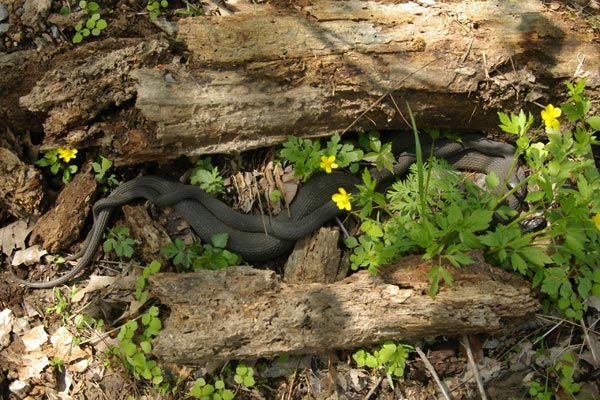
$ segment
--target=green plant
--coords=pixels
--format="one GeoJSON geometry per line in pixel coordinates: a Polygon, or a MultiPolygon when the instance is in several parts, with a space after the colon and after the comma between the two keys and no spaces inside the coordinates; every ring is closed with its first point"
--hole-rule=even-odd
{"type": "Polygon", "coordinates": [[[224,380],[216,380],[213,385],[209,383],[203,378],[198,378],[194,383],[188,395],[188,396],[196,399],[207,400],[230,400],[234,399],[235,395],[233,391],[229,389],[226,389],[224,380]]]}
{"type": "Polygon", "coordinates": [[[381,170],[384,169],[393,170],[393,165],[395,161],[394,156],[391,150],[391,143],[382,143],[380,139],[380,134],[376,131],[371,131],[367,134],[360,134],[358,139],[361,146],[367,153],[362,158],[363,161],[370,162],[376,165],[377,168],[381,170]]]}
{"type": "Polygon", "coordinates": [[[211,162],[211,158],[207,157],[206,159],[201,159],[197,161],[196,166],[193,170],[190,179],[191,183],[198,186],[209,194],[220,194],[224,193],[224,187],[223,178],[220,174],[218,168],[213,166],[211,162]]]}
{"type": "Polygon", "coordinates": [[[119,258],[125,257],[130,259],[133,254],[133,246],[136,242],[129,236],[130,232],[129,229],[125,227],[116,227],[111,230],[105,235],[106,239],[103,245],[103,250],[107,253],[113,250],[119,258]]]}
{"type": "Polygon", "coordinates": [[[46,313],[54,313],[60,316],[64,319],[68,318],[70,314],[69,310],[70,308],[70,302],[68,298],[61,292],[59,288],[55,287],[53,290],[53,296],[57,301],[56,305],[50,306],[45,309],[46,313]]]}
{"type": "Polygon", "coordinates": [[[161,265],[158,261],[152,261],[150,264],[143,268],[142,275],[138,278],[136,286],[135,296],[136,300],[140,301],[141,303],[145,303],[148,296],[148,292],[144,290],[146,286],[147,279],[151,274],[155,274],[160,271],[161,265]]]}
{"type": "Polygon", "coordinates": [[[539,381],[535,380],[529,384],[529,395],[533,397],[536,400],[552,400],[552,393],[548,391],[547,386],[542,385],[539,381]]]}
{"type": "Polygon", "coordinates": [[[134,320],[127,321],[121,328],[117,337],[120,343],[111,350],[113,354],[121,359],[126,368],[137,380],[144,379],[150,381],[158,387],[163,383],[164,379],[162,373],[155,360],[149,359],[147,355],[151,353],[152,349],[152,341],[158,334],[162,328],[162,324],[158,316],[160,310],[156,307],[151,307],[147,312],[142,315],[141,324],[134,320]]]}
{"type": "Polygon", "coordinates": [[[98,3],[94,2],[89,2],[85,0],[82,0],[78,2],[80,8],[88,11],[88,17],[85,24],[78,23],[74,28],[76,32],[72,39],[73,43],[79,43],[91,35],[94,36],[99,36],[101,33],[108,25],[106,20],[102,19],[99,11],[100,7],[98,3]]]}
{"type": "Polygon", "coordinates": [[[581,388],[579,384],[574,381],[574,377],[575,369],[577,362],[572,352],[567,352],[563,355],[563,359],[558,362],[554,367],[555,371],[559,374],[559,384],[562,389],[565,393],[569,395],[573,395],[579,392],[581,388]]]}
{"type": "Polygon", "coordinates": [[[71,160],[76,158],[77,150],[75,149],[64,149],[56,149],[46,152],[43,157],[35,162],[35,165],[42,167],[48,167],[53,175],[57,175],[62,170],[62,180],[65,184],[71,181],[72,177],[78,170],[78,166],[70,163],[71,160]]]}
{"type": "Polygon", "coordinates": [[[197,270],[201,268],[215,270],[238,264],[240,259],[236,254],[232,253],[225,249],[227,242],[229,236],[225,233],[213,235],[211,239],[212,244],[203,244],[199,242],[195,242],[191,245],[186,245],[179,239],[177,239],[163,249],[163,253],[172,261],[174,265],[180,265],[187,269],[197,270]]]}
{"type": "Polygon", "coordinates": [[[249,367],[241,363],[237,365],[235,372],[234,379],[237,384],[242,385],[248,388],[255,386],[254,372],[253,368],[249,367]]]}
{"type": "MultiPolygon", "coordinates": [[[[198,378],[194,383],[188,394],[188,397],[205,400],[227,400],[235,398],[235,392],[230,389],[227,389],[225,380],[221,379],[214,380],[214,384],[208,383],[205,378],[198,378]]],[[[236,366],[235,373],[232,373],[229,367],[224,370],[229,374],[233,374],[233,379],[238,385],[242,385],[249,389],[255,385],[254,372],[253,368],[249,367],[241,363],[236,366]]]]}
{"type": "Polygon", "coordinates": [[[269,194],[269,200],[274,203],[276,203],[280,201],[282,197],[282,194],[280,190],[274,189],[269,194]]]}
{"type": "Polygon", "coordinates": [[[308,179],[312,174],[321,169],[325,170],[329,173],[332,169],[349,167],[350,172],[357,172],[359,167],[358,163],[363,157],[363,151],[354,147],[351,143],[340,143],[341,139],[341,135],[335,134],[327,142],[325,148],[322,148],[320,142],[309,139],[303,139],[289,136],[279,153],[279,157],[292,163],[294,167],[294,175],[304,180],[308,179]]]}
{"type": "Polygon", "coordinates": [[[556,364],[552,365],[546,369],[545,383],[542,385],[537,379],[529,383],[529,394],[536,400],[548,400],[552,398],[575,398],[575,395],[581,390],[581,386],[573,380],[577,363],[576,356],[570,352],[565,352],[562,358],[556,364]]]}
{"type": "Polygon", "coordinates": [[[56,367],[59,372],[63,372],[64,368],[64,360],[61,358],[57,356],[55,356],[50,360],[49,361],[49,365],[56,367]]]}
{"type": "Polygon", "coordinates": [[[201,4],[193,4],[191,1],[185,0],[182,1],[186,4],[186,9],[184,10],[180,10],[182,9],[175,10],[175,13],[178,14],[184,15],[189,17],[192,16],[198,16],[202,15],[204,10],[203,9],[201,4]]]}
{"type": "Polygon", "coordinates": [[[83,314],[75,314],[73,319],[74,325],[75,323],[76,328],[81,329],[85,327],[96,329],[101,329],[104,325],[104,321],[101,319],[97,320],[89,315],[83,314]]]}
{"type": "Polygon", "coordinates": [[[93,170],[95,173],[95,177],[98,182],[103,186],[103,191],[106,192],[108,191],[110,187],[117,186],[118,182],[114,174],[108,174],[109,169],[113,166],[113,162],[110,160],[100,155],[97,161],[93,162],[92,165],[93,170]]]}
{"type": "Polygon", "coordinates": [[[388,264],[406,253],[418,252],[435,261],[429,273],[431,280],[430,292],[434,297],[441,282],[452,285],[452,278],[445,262],[460,268],[473,263],[468,251],[482,248],[491,262],[529,277],[533,285],[547,295],[547,306],[553,305],[569,318],[580,319],[587,308],[586,298],[590,295],[600,296],[600,272],[597,262],[600,257],[600,174],[595,166],[590,145],[597,143],[594,133],[600,129],[600,116],[589,116],[590,102],[584,93],[585,81],[568,85],[568,101],[559,108],[548,105],[541,114],[547,142],[532,142],[528,134],[534,123],[533,115],[522,112],[515,114],[499,113],[501,130],[516,135],[517,153],[512,168],[516,166],[517,158],[522,156],[532,173],[514,187],[509,187],[509,183],[490,173],[486,180],[486,191],[480,188],[438,160],[423,161],[423,155],[417,150],[417,161],[404,181],[394,183],[385,195],[386,203],[374,193],[375,185],[366,171],[363,175],[363,182],[352,202],[363,209],[360,213],[362,235],[357,239],[348,239],[347,244],[354,250],[351,259],[353,269],[364,267],[375,273],[380,265],[388,264]],[[526,200],[530,208],[519,215],[504,205],[506,198],[524,187],[530,187],[526,200]],[[543,213],[548,223],[546,227],[534,232],[523,232],[519,223],[539,213],[543,213]],[[560,119],[563,113],[570,122],[571,129],[562,129],[560,119]],[[494,224],[494,218],[508,222],[504,224],[494,224]]]}
{"type": "Polygon", "coordinates": [[[160,0],[162,1],[154,0],[148,0],[147,9],[149,12],[149,17],[151,21],[155,20],[161,13],[161,8],[164,9],[168,7],[169,5],[167,0],[160,0]]]}
{"type": "Polygon", "coordinates": [[[383,369],[390,385],[393,389],[393,377],[400,378],[404,377],[404,372],[406,365],[406,361],[410,352],[415,351],[412,346],[389,341],[382,344],[379,350],[375,350],[372,354],[362,349],[354,353],[352,357],[359,366],[366,366],[373,369],[378,368],[383,369]]]}

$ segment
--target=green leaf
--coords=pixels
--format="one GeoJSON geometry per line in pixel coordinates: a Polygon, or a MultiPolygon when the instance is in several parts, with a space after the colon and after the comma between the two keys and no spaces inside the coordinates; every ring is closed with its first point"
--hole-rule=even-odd
{"type": "Polygon", "coordinates": [[[226,389],[222,391],[221,395],[223,400],[233,400],[235,395],[233,391],[229,389],[226,389]]]}
{"type": "Polygon", "coordinates": [[[226,247],[229,238],[227,233],[219,233],[212,236],[211,237],[211,241],[214,247],[222,249],[226,247]]]}
{"type": "Polygon", "coordinates": [[[591,116],[593,117],[589,117],[586,121],[591,128],[597,131],[600,131],[600,116],[591,116]]]}
{"type": "Polygon", "coordinates": [[[253,387],[255,384],[255,380],[253,376],[245,376],[243,382],[244,386],[248,388],[253,387]]]}
{"type": "Polygon", "coordinates": [[[499,177],[497,175],[494,171],[491,171],[490,173],[486,175],[485,179],[486,185],[488,188],[492,190],[496,188],[500,183],[499,177]]]}
{"type": "Polygon", "coordinates": [[[149,353],[152,351],[152,346],[150,342],[146,341],[142,341],[141,343],[140,341],[140,347],[144,353],[148,354],[149,353]]]}
{"type": "Polygon", "coordinates": [[[86,28],[90,29],[90,30],[94,28],[96,24],[96,21],[94,19],[90,18],[86,20],[86,28]]]}
{"type": "Polygon", "coordinates": [[[370,368],[375,368],[379,366],[377,359],[372,355],[371,354],[367,354],[365,360],[365,365],[370,368]]]}
{"type": "Polygon", "coordinates": [[[377,238],[383,237],[384,234],[382,229],[379,223],[372,221],[366,220],[368,221],[364,221],[361,225],[361,230],[367,234],[372,237],[377,238]]]}
{"type": "Polygon", "coordinates": [[[157,261],[152,261],[148,267],[148,271],[149,270],[151,274],[155,274],[159,272],[161,267],[161,263],[157,261]]]}
{"type": "Polygon", "coordinates": [[[528,193],[525,199],[525,202],[535,203],[541,201],[544,197],[545,196],[545,192],[541,191],[533,191],[528,193]]]}
{"type": "Polygon", "coordinates": [[[519,271],[520,274],[525,275],[526,275],[528,270],[527,265],[523,259],[517,252],[513,252],[511,255],[511,262],[513,269],[514,270],[519,271]]]}
{"type": "Polygon", "coordinates": [[[125,341],[121,343],[121,347],[124,351],[127,356],[131,356],[135,354],[137,352],[137,348],[135,344],[133,342],[129,341],[125,341]]]}

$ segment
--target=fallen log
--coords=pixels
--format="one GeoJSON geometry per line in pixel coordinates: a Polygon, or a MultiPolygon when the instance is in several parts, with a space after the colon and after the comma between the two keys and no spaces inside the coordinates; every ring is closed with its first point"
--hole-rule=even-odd
{"type": "Polygon", "coordinates": [[[532,315],[540,307],[525,279],[487,265],[480,254],[473,254],[476,263],[467,268],[453,271],[454,287],[443,287],[434,301],[428,293],[429,284],[426,275],[431,263],[425,262],[418,256],[407,257],[398,264],[382,268],[377,276],[361,271],[341,281],[329,284],[285,284],[274,272],[242,266],[215,271],[203,270],[188,274],[165,273],[151,277],[152,292],[170,309],[170,315],[164,322],[164,328],[154,342],[153,354],[168,362],[188,364],[218,364],[230,359],[247,359],[270,358],[286,354],[306,354],[341,349],[351,349],[388,340],[410,341],[442,335],[455,335],[499,332],[532,315]]]}
{"type": "MultiPolygon", "coordinates": [[[[506,1],[474,0],[459,2],[334,1],[322,0],[306,3],[252,4],[244,10],[242,1],[230,15],[183,18],[178,21],[178,45],[169,47],[165,38],[108,39],[77,46],[64,55],[51,55],[51,68],[41,78],[39,68],[21,92],[19,121],[32,121],[36,126],[14,126],[15,130],[42,129],[38,121],[43,118],[45,148],[68,145],[77,148],[95,147],[119,165],[216,152],[238,152],[283,141],[287,135],[318,136],[351,129],[358,130],[407,128],[406,100],[410,103],[420,128],[444,128],[490,132],[496,128],[498,110],[532,108],[532,102],[557,102],[564,93],[563,81],[587,76],[591,89],[600,86],[600,50],[593,30],[581,19],[570,19],[539,0],[506,1]],[[111,112],[116,105],[122,112],[111,112]]],[[[21,79],[10,74],[14,60],[0,61],[0,82],[21,79]]],[[[14,107],[14,97],[7,104],[0,101],[0,110],[14,107]]]]}

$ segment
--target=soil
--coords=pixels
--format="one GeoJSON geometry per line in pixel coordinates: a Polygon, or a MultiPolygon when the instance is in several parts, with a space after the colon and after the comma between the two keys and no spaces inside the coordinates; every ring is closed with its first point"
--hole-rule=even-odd
{"type": "MultiPolygon", "coordinates": [[[[132,262],[120,262],[119,257],[95,263],[91,275],[116,276],[122,285],[108,288],[97,282],[101,289],[78,301],[72,299],[73,288],[84,288],[95,279],[88,273],[79,280],[53,290],[28,290],[11,280],[8,268],[12,257],[2,254],[0,274],[0,310],[10,309],[17,320],[7,343],[0,343],[0,392],[5,399],[32,398],[123,399],[130,398],[183,398],[198,377],[221,376],[229,387],[237,388],[237,398],[248,399],[366,399],[428,399],[441,398],[440,390],[421,357],[412,352],[408,360],[404,379],[387,380],[384,371],[359,368],[349,352],[332,351],[326,354],[292,357],[285,360],[262,360],[247,362],[255,368],[258,384],[248,389],[234,383],[231,365],[209,371],[204,367],[161,365],[166,378],[175,390],[160,394],[148,383],[134,378],[131,373],[106,352],[107,346],[114,345],[118,329],[126,319],[139,316],[140,312],[133,296],[135,281],[120,278],[121,269],[136,269],[160,255],[155,251],[137,249],[132,262]],[[48,364],[30,378],[26,387],[19,391],[13,386],[25,365],[35,369],[33,353],[26,349],[22,334],[40,325],[49,336],[66,326],[71,334],[81,341],[77,347],[81,354],[65,362],[65,368],[48,364]],[[85,314],[105,321],[105,327],[76,326],[77,314],[85,314]],[[98,331],[109,332],[102,340],[98,340],[98,331]],[[65,309],[58,308],[62,298],[67,298],[65,309]],[[78,362],[88,360],[84,367],[78,362]]],[[[450,388],[454,398],[481,398],[467,356],[467,348],[472,351],[490,399],[527,398],[529,382],[535,379],[545,382],[547,369],[568,347],[575,347],[583,361],[591,358],[581,329],[552,315],[541,316],[500,337],[470,336],[466,347],[464,338],[440,338],[430,343],[417,343],[425,350],[426,358],[450,388]]],[[[45,60],[56,54],[68,57],[73,23],[58,24],[58,33],[47,20],[23,21],[24,5],[40,4],[44,1],[15,0],[7,4],[11,29],[0,35],[0,51],[8,54],[21,50],[37,50],[45,60]]],[[[90,225],[89,200],[103,195],[101,190],[84,183],[73,187],[77,202],[67,204],[70,213],[52,234],[45,234],[44,248],[77,251],[90,225]]],[[[102,1],[103,7],[111,10],[109,27],[102,33],[116,39],[155,37],[161,32],[146,16],[146,1],[140,0],[102,1]]],[[[10,122],[7,132],[0,135],[0,145],[11,149],[30,166],[40,153],[41,132],[29,129],[42,123],[36,115],[7,110],[2,112],[10,122]],[[19,134],[7,133],[11,129],[19,134]]],[[[164,164],[142,163],[114,170],[117,177],[123,181],[141,173],[160,171],[163,176],[179,177],[194,166],[190,160],[177,159],[164,164]]],[[[191,232],[172,212],[150,209],[151,219],[158,222],[156,238],[165,234],[192,240],[191,232]]],[[[557,1],[549,5],[561,19],[571,16],[590,17],[590,27],[598,34],[600,30],[597,8],[591,7],[582,10],[579,2],[557,1]]],[[[272,155],[272,150],[260,150],[237,159],[212,157],[225,175],[237,173],[235,165],[242,161],[247,165],[264,166],[272,155]]],[[[60,178],[45,173],[43,177],[45,197],[31,214],[39,214],[55,207],[61,186],[60,178]]],[[[589,368],[578,371],[577,380],[587,395],[578,398],[600,399],[598,370],[591,369],[592,361],[586,362],[589,368]]],[[[110,110],[97,118],[109,118],[110,113],[118,115],[122,125],[129,127],[130,141],[136,146],[135,127],[140,125],[139,115],[124,107],[110,110]]],[[[17,275],[35,280],[55,276],[59,268],[46,259],[45,264],[18,271],[17,275]]],[[[22,81],[16,73],[11,85],[2,88],[2,96],[13,96],[15,105],[21,95],[30,91],[36,81],[22,81]]],[[[18,216],[7,210],[4,199],[0,199],[0,228],[20,220],[18,216]]],[[[51,67],[36,59],[24,66],[40,72],[27,74],[35,78],[51,67]]],[[[37,355],[51,359],[56,352],[46,340],[37,355]]],[[[591,307],[583,322],[588,326],[598,321],[598,308],[591,307]]],[[[186,1],[170,0],[168,10],[186,10],[186,1]]],[[[206,13],[219,13],[219,7],[210,2],[203,5],[206,13]]],[[[129,226],[121,213],[113,222],[114,226],[129,226]]],[[[52,2],[52,9],[55,13],[63,2],[52,2]]],[[[555,380],[557,372],[548,369],[548,376],[555,380]]],[[[170,20],[184,17],[168,12],[170,20]]],[[[230,201],[238,195],[226,193],[230,201]]],[[[234,191],[231,183],[227,190],[234,191]]],[[[274,269],[281,271],[281,264],[274,269]]]]}

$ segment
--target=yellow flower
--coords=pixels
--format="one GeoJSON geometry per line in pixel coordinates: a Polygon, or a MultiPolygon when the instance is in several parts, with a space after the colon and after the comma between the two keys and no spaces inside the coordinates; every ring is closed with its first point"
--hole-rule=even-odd
{"type": "Polygon", "coordinates": [[[58,152],[59,158],[63,159],[67,163],[72,159],[76,158],[76,155],[78,151],[77,149],[58,149],[58,152]]]}
{"type": "Polygon", "coordinates": [[[562,112],[560,108],[556,108],[550,103],[545,109],[541,111],[541,116],[544,122],[546,127],[554,129],[558,129],[560,127],[560,123],[557,119],[561,116],[562,112]]]}
{"type": "Polygon", "coordinates": [[[325,170],[327,174],[328,173],[331,173],[333,168],[334,169],[338,168],[338,164],[336,163],[335,162],[335,156],[331,155],[332,156],[326,156],[322,155],[321,158],[320,168],[325,170]]]}
{"type": "Polygon", "coordinates": [[[338,193],[332,195],[332,199],[336,204],[340,210],[345,209],[348,211],[352,210],[351,209],[351,203],[350,201],[352,196],[346,192],[344,188],[339,188],[339,193],[338,193]]]}
{"type": "Polygon", "coordinates": [[[600,230],[600,213],[599,211],[592,219],[597,229],[600,230]]]}

